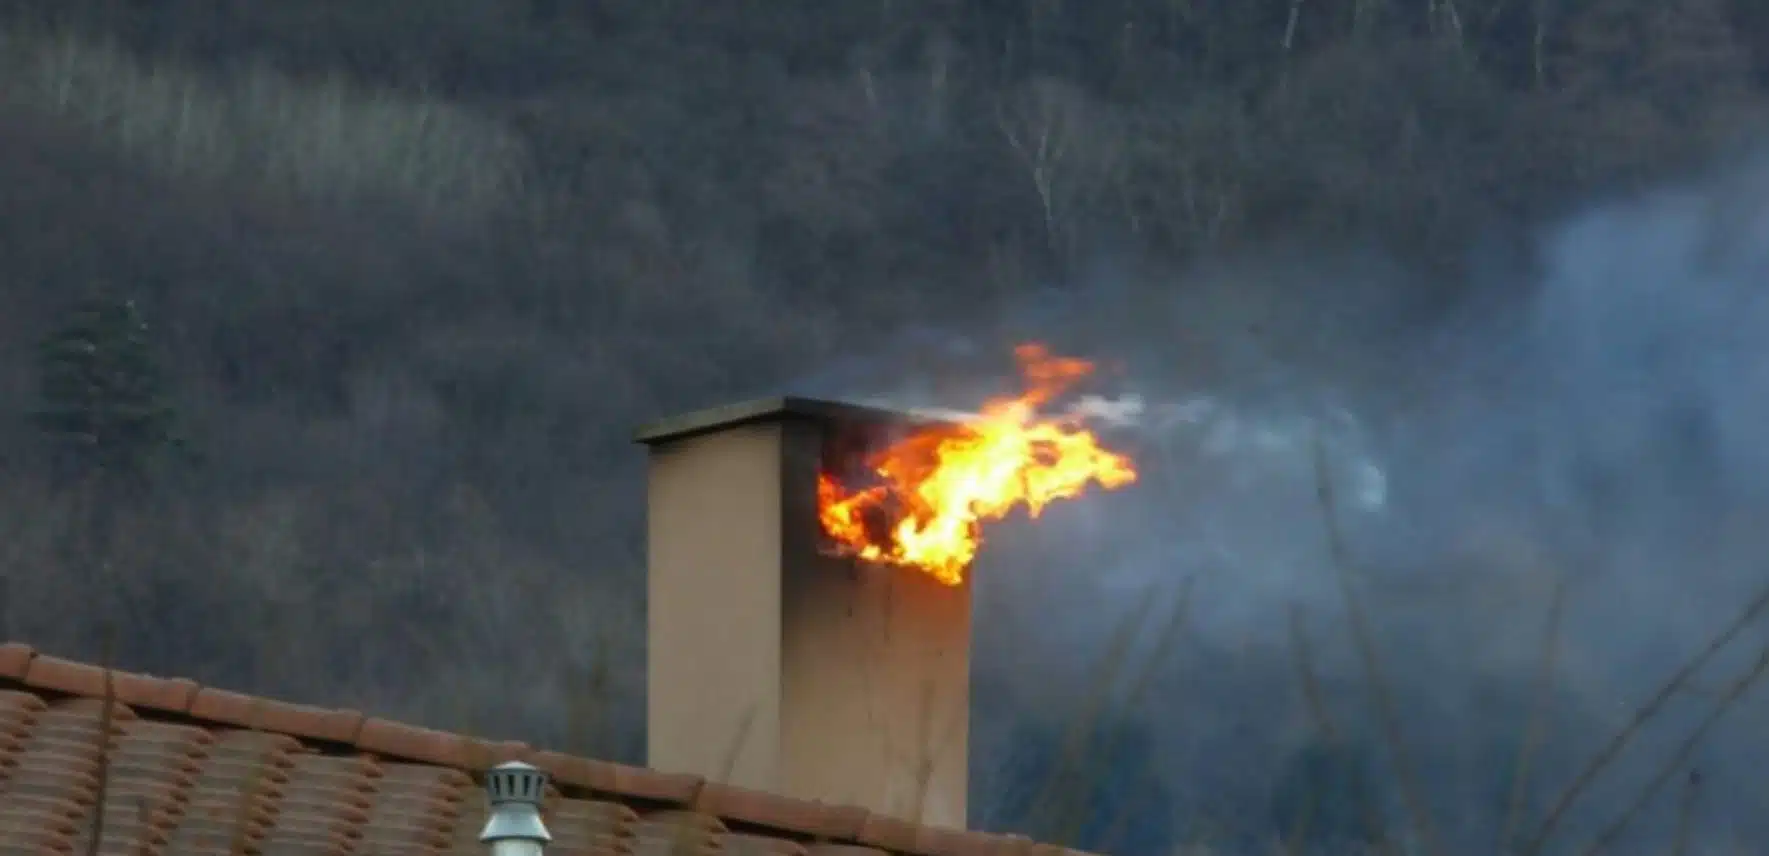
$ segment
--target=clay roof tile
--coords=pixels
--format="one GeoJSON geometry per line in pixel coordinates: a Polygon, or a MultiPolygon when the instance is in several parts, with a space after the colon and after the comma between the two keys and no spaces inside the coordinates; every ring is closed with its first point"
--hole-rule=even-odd
{"type": "MultiPolygon", "coordinates": [[[[254,852],[273,853],[305,848],[362,849],[351,842],[373,841],[378,851],[434,855],[450,848],[454,834],[476,834],[480,800],[471,797],[469,777],[510,759],[532,763],[551,774],[547,812],[569,826],[601,817],[598,835],[632,838],[634,854],[689,834],[697,850],[754,856],[1087,856],[1018,838],[926,826],[848,806],[802,800],[671,773],[535,749],[523,743],[486,741],[341,710],[298,704],[205,687],[189,681],[112,670],[108,675],[125,759],[112,775],[131,777],[109,793],[113,799],[137,799],[143,794],[185,809],[146,815],[155,821],[131,833],[115,826],[116,835],[149,835],[156,842],[227,849],[242,833],[254,852]]],[[[39,654],[27,644],[0,643],[0,686],[42,710],[89,712],[107,693],[107,673],[102,667],[39,654]]],[[[93,750],[73,751],[65,739],[32,741],[34,728],[66,728],[28,712],[8,719],[0,752],[14,768],[62,770],[70,795],[52,801],[86,817],[97,796],[93,750]]],[[[39,814],[34,841],[65,850],[85,828],[73,818],[50,825],[50,814],[39,814]]]]}
{"type": "Polygon", "coordinates": [[[679,806],[690,805],[705,781],[699,776],[665,773],[644,768],[615,764],[613,768],[614,778],[613,795],[679,806]]]}
{"type": "Polygon", "coordinates": [[[188,709],[190,715],[199,719],[257,730],[268,731],[304,738],[344,744],[353,744],[364,721],[363,715],[354,711],[329,709],[285,702],[205,687],[198,691],[188,709]]]}
{"type": "Polygon", "coordinates": [[[696,810],[746,824],[795,832],[814,839],[852,839],[866,822],[867,814],[865,809],[790,798],[775,794],[708,781],[702,786],[693,803],[696,810]]]}
{"type": "Polygon", "coordinates": [[[463,736],[409,725],[378,718],[369,718],[362,722],[353,744],[360,750],[400,759],[463,769],[474,769],[475,742],[463,736]]]}
{"type": "Polygon", "coordinates": [[[35,649],[21,643],[0,643],[0,678],[18,681],[23,679],[31,661],[35,656],[35,649]]]}
{"type": "MultiPolygon", "coordinates": [[[[181,714],[187,711],[199,686],[189,679],[170,679],[110,669],[108,677],[113,699],[125,705],[181,714]]],[[[106,692],[107,670],[103,667],[42,655],[31,657],[24,672],[18,679],[31,688],[88,697],[103,697],[106,692]]]]}
{"type": "Polygon", "coordinates": [[[604,794],[617,794],[617,764],[542,750],[533,754],[527,761],[548,773],[557,784],[604,794]]]}

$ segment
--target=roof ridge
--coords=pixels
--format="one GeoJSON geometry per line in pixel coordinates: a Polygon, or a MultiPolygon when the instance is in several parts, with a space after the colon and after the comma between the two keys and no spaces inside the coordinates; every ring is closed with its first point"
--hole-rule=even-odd
{"type": "Polygon", "coordinates": [[[111,699],[134,710],[193,720],[209,725],[270,732],[396,760],[449,768],[477,776],[496,764],[514,760],[529,763],[549,773],[556,788],[698,812],[816,842],[859,845],[915,856],[1034,856],[1088,856],[1079,852],[1017,836],[938,827],[875,814],[861,807],[818,802],[714,782],[695,775],[670,773],[535,748],[519,741],[493,741],[366,715],[358,711],[319,707],[203,686],[188,678],[163,678],[42,654],[26,643],[0,642],[0,685],[16,684],[30,690],[90,698],[105,698],[108,670],[111,699]]]}

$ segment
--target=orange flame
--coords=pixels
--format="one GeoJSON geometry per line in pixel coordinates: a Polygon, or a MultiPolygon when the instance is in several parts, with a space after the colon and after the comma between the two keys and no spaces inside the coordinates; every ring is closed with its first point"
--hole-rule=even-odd
{"type": "Polygon", "coordinates": [[[1035,519],[1050,502],[1079,496],[1092,483],[1111,490],[1134,482],[1137,474],[1130,458],[1103,448],[1076,416],[1043,417],[1038,410],[1094,370],[1085,360],[1052,356],[1043,345],[1029,344],[1015,348],[1026,388],[1019,396],[986,401],[978,415],[960,424],[931,425],[869,456],[867,467],[877,483],[851,491],[828,473],[819,475],[820,524],[839,552],[864,560],[922,570],[949,585],[960,585],[980,546],[982,525],[1022,507],[1035,519]]]}

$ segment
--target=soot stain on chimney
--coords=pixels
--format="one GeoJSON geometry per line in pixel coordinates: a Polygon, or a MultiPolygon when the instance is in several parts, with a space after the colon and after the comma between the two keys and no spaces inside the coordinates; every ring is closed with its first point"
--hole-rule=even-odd
{"type": "MultiPolygon", "coordinates": [[[[898,451],[909,455],[911,460],[932,456],[933,446],[928,444],[960,428],[953,423],[898,412],[880,416],[880,411],[853,418],[828,418],[820,420],[817,453],[818,478],[832,482],[846,495],[888,486],[876,471],[887,452],[898,451]]],[[[899,521],[915,511],[907,505],[914,500],[888,491],[881,502],[862,504],[858,522],[868,542],[888,544],[899,521]]],[[[904,573],[904,569],[879,567],[856,557],[855,552],[832,536],[818,519],[812,534],[819,553],[838,560],[850,584],[858,586],[865,582],[863,574],[904,573]]],[[[897,597],[892,576],[876,582],[888,586],[884,595],[889,602],[897,597]]],[[[851,606],[846,612],[851,618],[856,612],[851,606]]]]}
{"type": "MultiPolygon", "coordinates": [[[[827,424],[824,429],[819,474],[831,480],[845,491],[859,491],[878,485],[880,481],[874,470],[878,454],[903,437],[908,430],[903,426],[879,422],[842,421],[827,424]]],[[[887,509],[869,508],[861,520],[870,539],[882,541],[889,537],[890,515],[887,509]]],[[[839,553],[838,545],[820,528],[818,535],[821,545],[826,552],[839,553]]],[[[849,563],[848,572],[857,576],[860,570],[854,563],[849,563]]]]}

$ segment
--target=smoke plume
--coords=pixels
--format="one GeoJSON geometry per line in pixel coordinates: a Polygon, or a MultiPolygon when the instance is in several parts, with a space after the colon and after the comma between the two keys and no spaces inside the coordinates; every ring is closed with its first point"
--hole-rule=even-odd
{"type": "MultiPolygon", "coordinates": [[[[1322,741],[1322,717],[1379,772],[1375,803],[1395,836],[1411,835],[1405,788],[1418,789],[1437,839],[1454,853],[1499,853],[1503,829],[1526,841],[1587,761],[1769,581],[1769,381],[1769,170],[1757,162],[1687,185],[1593,206],[1543,231],[1518,254],[1482,249],[1466,299],[1441,300],[1445,291],[1368,253],[1285,253],[1200,267],[1162,289],[1086,285],[1047,297],[1001,326],[1108,366],[1089,405],[1117,444],[1134,452],[1145,477],[1136,487],[1079,501],[993,532],[979,569],[978,681],[1003,686],[1029,705],[1074,710],[1119,629],[1147,602],[1186,600],[1178,631],[1163,641],[1150,623],[1126,670],[1138,688],[1112,699],[1154,727],[1161,769],[1188,835],[1249,846],[1280,831],[1272,809],[1295,753],[1322,741]],[[1378,660],[1370,664],[1354,646],[1341,574],[1366,613],[1378,660]],[[1350,561],[1332,562],[1319,481],[1324,472],[1350,561]],[[1393,697],[1399,733],[1385,729],[1371,680],[1393,697]],[[1324,709],[1310,709],[1301,670],[1318,678],[1324,709]],[[1171,293],[1165,304],[1120,300],[1126,294],[1171,293]],[[1556,590],[1565,606],[1549,639],[1556,590]]],[[[1694,853],[1769,839],[1756,794],[1769,752],[1769,699],[1744,694],[1683,761],[1677,751],[1769,638],[1751,628],[1677,693],[1559,820],[1549,852],[1575,852],[1607,828],[1626,829],[1609,853],[1661,851],[1684,825],[1694,853]]],[[[899,354],[876,355],[801,383],[804,392],[960,411],[1007,387],[1002,369],[1012,343],[950,331],[918,331],[899,354]]]]}

